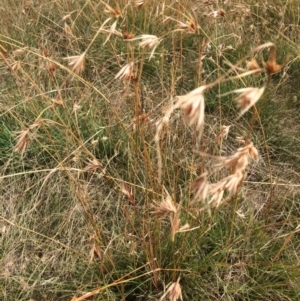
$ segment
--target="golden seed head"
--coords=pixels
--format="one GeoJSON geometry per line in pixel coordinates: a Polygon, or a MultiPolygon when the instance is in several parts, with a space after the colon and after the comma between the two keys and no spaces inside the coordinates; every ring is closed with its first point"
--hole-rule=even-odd
{"type": "Polygon", "coordinates": [[[89,173],[93,172],[99,168],[103,167],[99,160],[98,160],[95,158],[92,159],[94,160],[89,160],[89,161],[86,166],[83,170],[85,172],[91,172],[89,173]]]}
{"type": "Polygon", "coordinates": [[[240,94],[236,99],[237,105],[239,109],[240,107],[240,116],[241,116],[251,108],[260,98],[264,92],[265,88],[265,87],[260,88],[248,87],[246,88],[239,89],[232,91],[235,93],[240,93],[240,94]]]}
{"type": "Polygon", "coordinates": [[[105,12],[112,14],[113,16],[117,18],[122,17],[122,13],[120,8],[118,4],[117,4],[116,8],[113,8],[106,4],[106,8],[105,12]]]}
{"type": "Polygon", "coordinates": [[[68,36],[73,34],[71,29],[69,25],[65,22],[64,25],[64,31],[65,35],[67,35],[68,36]]]}
{"type": "Polygon", "coordinates": [[[133,70],[134,64],[132,61],[121,68],[119,72],[115,75],[115,79],[130,80],[135,78],[135,76],[133,70]]]}
{"type": "Polygon", "coordinates": [[[182,291],[181,287],[179,283],[180,279],[180,277],[179,277],[176,282],[172,283],[167,290],[160,299],[160,301],[162,301],[167,295],[169,300],[170,301],[177,301],[178,299],[183,300],[182,295],[182,291]]]}
{"type": "Polygon", "coordinates": [[[14,148],[15,153],[16,152],[20,152],[21,153],[21,157],[23,157],[24,154],[29,142],[30,138],[30,129],[26,129],[28,130],[22,130],[24,131],[17,132],[18,136],[18,140],[14,148]]]}
{"type": "Polygon", "coordinates": [[[223,125],[222,127],[221,125],[221,130],[219,134],[216,138],[217,142],[219,142],[219,144],[222,140],[227,138],[229,131],[229,130],[231,126],[227,126],[223,125]]]}
{"type": "Polygon", "coordinates": [[[131,0],[131,4],[138,8],[141,8],[143,6],[144,2],[144,0],[131,0]]]}
{"type": "Polygon", "coordinates": [[[76,56],[72,56],[65,58],[69,60],[69,66],[71,71],[77,74],[79,74],[83,72],[85,68],[85,52],[80,55],[76,56]]]}
{"type": "Polygon", "coordinates": [[[195,200],[196,198],[199,202],[200,201],[204,200],[207,196],[208,190],[207,173],[206,172],[197,177],[196,179],[192,184],[192,189],[194,190],[195,194],[195,200]]]}
{"type": "Polygon", "coordinates": [[[160,204],[156,209],[154,213],[156,213],[154,214],[160,218],[163,218],[171,214],[176,215],[176,213],[178,212],[178,208],[177,210],[176,206],[169,195],[168,195],[164,201],[160,203],[160,204]]]}
{"type": "Polygon", "coordinates": [[[14,71],[18,71],[20,69],[21,65],[20,61],[16,61],[11,65],[11,69],[14,71]]]}
{"type": "Polygon", "coordinates": [[[152,48],[158,45],[160,41],[160,40],[157,36],[153,35],[145,34],[143,35],[141,35],[140,38],[142,40],[139,44],[139,45],[141,48],[145,48],[147,49],[152,48]]]}
{"type": "Polygon", "coordinates": [[[178,107],[180,107],[184,112],[187,120],[190,126],[195,125],[196,125],[197,129],[199,130],[203,128],[204,122],[204,111],[205,107],[204,96],[204,92],[206,88],[205,86],[202,86],[182,96],[177,96],[178,102],[178,107]]]}
{"type": "Polygon", "coordinates": [[[246,62],[247,66],[247,69],[252,71],[253,70],[258,70],[259,73],[260,71],[260,67],[255,58],[252,58],[250,61],[246,62]]]}

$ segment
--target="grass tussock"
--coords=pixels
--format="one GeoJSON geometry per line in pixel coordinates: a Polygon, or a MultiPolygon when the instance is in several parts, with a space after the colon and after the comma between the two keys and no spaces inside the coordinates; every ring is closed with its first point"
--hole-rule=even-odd
{"type": "Polygon", "coordinates": [[[297,82],[299,67],[299,29],[300,7],[297,1],[173,1],[29,1],[3,0],[0,9],[0,300],[68,300],[72,301],[87,300],[296,300],[300,297],[299,241],[299,198],[300,146],[299,133],[300,93],[297,82]]]}

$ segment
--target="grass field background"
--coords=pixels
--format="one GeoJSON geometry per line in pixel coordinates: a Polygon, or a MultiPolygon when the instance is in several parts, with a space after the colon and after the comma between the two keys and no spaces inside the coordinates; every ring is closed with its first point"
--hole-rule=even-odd
{"type": "Polygon", "coordinates": [[[2,0],[0,7],[0,299],[4,301],[155,300],[300,300],[300,235],[300,105],[299,66],[300,4],[297,0],[259,1],[246,0],[206,1],[134,0],[96,1],[92,0],[30,1],[2,0]]]}

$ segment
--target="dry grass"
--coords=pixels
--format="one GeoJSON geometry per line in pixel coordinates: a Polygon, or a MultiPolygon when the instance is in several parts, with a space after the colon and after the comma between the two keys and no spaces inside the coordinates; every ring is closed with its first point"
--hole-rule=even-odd
{"type": "Polygon", "coordinates": [[[254,1],[101,1],[3,1],[0,8],[0,300],[172,300],[297,300],[299,296],[299,196],[300,148],[298,119],[300,93],[293,79],[298,77],[300,8],[297,1],[258,2],[254,1]]]}

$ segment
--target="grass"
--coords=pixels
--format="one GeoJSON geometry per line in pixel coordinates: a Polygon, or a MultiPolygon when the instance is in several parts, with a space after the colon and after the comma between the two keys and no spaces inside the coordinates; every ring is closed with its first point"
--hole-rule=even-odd
{"type": "Polygon", "coordinates": [[[202,1],[146,1],[138,8],[138,1],[55,1],[25,2],[4,0],[0,9],[0,270],[0,300],[127,300],[196,300],[299,300],[299,188],[300,150],[299,133],[300,93],[297,82],[299,66],[298,32],[300,11],[299,2],[282,0],[266,2],[234,0],[204,5],[202,1]],[[258,96],[258,90],[235,91],[247,87],[264,88],[263,94],[258,96]],[[122,67],[132,63],[132,67],[117,76],[122,67]]]}

